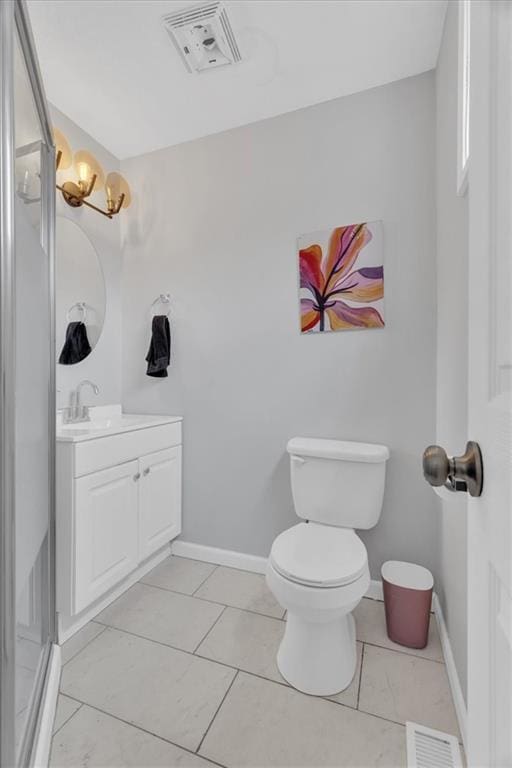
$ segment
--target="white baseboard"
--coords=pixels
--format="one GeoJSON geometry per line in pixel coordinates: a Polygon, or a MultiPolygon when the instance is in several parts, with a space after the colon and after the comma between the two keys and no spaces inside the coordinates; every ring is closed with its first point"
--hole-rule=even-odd
{"type": "Polygon", "coordinates": [[[379,580],[371,580],[366,595],[366,597],[374,600],[383,601],[383,591],[382,582],[379,580]]]}
{"type": "Polygon", "coordinates": [[[188,542],[177,539],[171,543],[171,550],[174,555],[239,569],[259,573],[265,573],[267,561],[265,557],[242,553],[188,542]]]}
{"type": "Polygon", "coordinates": [[[140,579],[162,561],[169,556],[170,552],[169,544],[152,556],[109,592],[80,613],[74,616],[67,616],[61,613],[58,614],[58,642],[61,645],[90,621],[140,579]]]}
{"type": "Polygon", "coordinates": [[[433,600],[433,605],[438,627],[447,673],[450,685],[456,713],[463,744],[467,751],[467,710],[459,678],[454,659],[450,641],[444,617],[438,596],[434,593],[433,600]]]}
{"type": "Polygon", "coordinates": [[[61,648],[57,645],[52,645],[48,675],[43,695],[42,705],[40,711],[38,726],[31,758],[30,765],[34,768],[47,768],[49,762],[51,743],[59,689],[61,670],[61,648]]]}

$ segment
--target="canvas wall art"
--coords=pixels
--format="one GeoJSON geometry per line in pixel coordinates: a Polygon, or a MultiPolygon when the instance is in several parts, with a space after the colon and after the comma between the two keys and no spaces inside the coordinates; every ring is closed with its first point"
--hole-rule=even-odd
{"type": "Polygon", "coordinates": [[[346,330],[380,328],[384,326],[384,289],[382,221],[358,223],[304,235],[298,238],[298,247],[300,282],[300,309],[302,333],[311,333],[346,330]]]}

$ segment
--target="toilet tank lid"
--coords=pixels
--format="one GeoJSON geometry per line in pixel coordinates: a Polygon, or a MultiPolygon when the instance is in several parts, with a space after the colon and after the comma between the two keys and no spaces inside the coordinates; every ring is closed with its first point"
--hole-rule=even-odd
{"type": "Polygon", "coordinates": [[[390,454],[389,449],[384,445],[326,439],[299,437],[293,437],[287,444],[287,452],[293,455],[358,462],[379,463],[387,461],[390,454]]]}

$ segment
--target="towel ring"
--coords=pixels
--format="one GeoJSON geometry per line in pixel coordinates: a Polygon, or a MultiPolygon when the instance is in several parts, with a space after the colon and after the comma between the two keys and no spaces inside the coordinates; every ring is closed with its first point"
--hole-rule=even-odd
{"type": "Polygon", "coordinates": [[[86,302],[77,302],[69,308],[66,315],[68,324],[70,321],[70,315],[72,311],[76,308],[82,312],[82,316],[81,320],[85,325],[87,315],[86,302]]]}
{"type": "Polygon", "coordinates": [[[159,304],[164,304],[169,306],[166,316],[169,317],[170,311],[170,307],[171,298],[169,293],[162,293],[151,303],[151,309],[159,304]]]}

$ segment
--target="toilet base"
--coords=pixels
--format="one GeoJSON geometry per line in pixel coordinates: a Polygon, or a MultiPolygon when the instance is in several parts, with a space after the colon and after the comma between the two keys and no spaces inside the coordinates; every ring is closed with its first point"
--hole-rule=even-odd
{"type": "Polygon", "coordinates": [[[355,622],[351,613],[346,613],[328,622],[314,622],[306,621],[292,612],[288,612],[285,633],[277,655],[277,664],[280,672],[287,682],[295,688],[305,693],[320,696],[329,696],[340,692],[349,686],[355,674],[357,661],[355,622]]]}

